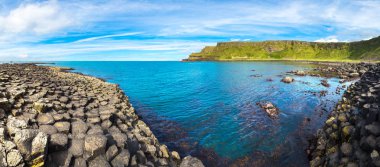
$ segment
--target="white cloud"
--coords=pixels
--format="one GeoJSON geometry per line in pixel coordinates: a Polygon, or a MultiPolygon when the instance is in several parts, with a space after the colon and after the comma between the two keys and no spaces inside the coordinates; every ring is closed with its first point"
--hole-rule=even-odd
{"type": "Polygon", "coordinates": [[[22,54],[18,55],[19,58],[23,58],[24,59],[29,57],[29,55],[27,54],[22,54]]]}
{"type": "Polygon", "coordinates": [[[126,1],[122,0],[94,1],[87,0],[79,1],[38,1],[28,0],[18,4],[11,0],[12,5],[6,5],[7,0],[0,0],[0,58],[9,57],[18,58],[25,53],[27,60],[42,57],[55,59],[58,55],[65,56],[97,52],[104,52],[118,50],[171,51],[179,53],[184,56],[199,49],[215,40],[235,40],[239,41],[267,39],[287,39],[308,40],[320,42],[333,42],[359,40],[372,36],[378,36],[380,32],[380,1],[325,1],[321,2],[299,1],[284,1],[272,3],[265,2],[233,1],[206,1],[202,0],[196,1],[126,1]],[[123,36],[137,36],[142,38],[126,40],[114,40],[114,38],[123,36]],[[54,44],[44,41],[60,41],[54,44]],[[158,42],[151,39],[160,40],[158,42]],[[87,38],[90,35],[94,37],[87,38]]]}
{"type": "Polygon", "coordinates": [[[116,37],[122,37],[135,35],[142,34],[142,32],[128,32],[130,33],[125,33],[117,34],[107,35],[92,37],[78,40],[73,43],[87,42],[96,40],[109,38],[116,37]]]}
{"type": "Polygon", "coordinates": [[[319,40],[315,40],[315,42],[339,42],[339,39],[338,41],[337,36],[327,36],[329,37],[318,39],[319,40]]]}
{"type": "Polygon", "coordinates": [[[72,21],[59,6],[58,2],[54,1],[48,1],[46,2],[38,3],[22,4],[17,8],[10,11],[8,15],[4,16],[0,16],[0,29],[5,33],[32,33],[43,34],[55,32],[62,29],[73,25],[72,21]]]}

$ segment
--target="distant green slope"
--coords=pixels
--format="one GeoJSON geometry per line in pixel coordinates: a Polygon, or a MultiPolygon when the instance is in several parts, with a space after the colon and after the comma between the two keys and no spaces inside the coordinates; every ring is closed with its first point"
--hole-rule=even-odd
{"type": "Polygon", "coordinates": [[[188,59],[184,59],[184,61],[216,61],[261,60],[328,60],[368,60],[380,60],[380,37],[378,37],[368,40],[348,43],[344,42],[332,43],[307,42],[303,41],[274,41],[252,42],[221,42],[216,45],[218,46],[207,46],[200,52],[191,54],[188,59]]]}

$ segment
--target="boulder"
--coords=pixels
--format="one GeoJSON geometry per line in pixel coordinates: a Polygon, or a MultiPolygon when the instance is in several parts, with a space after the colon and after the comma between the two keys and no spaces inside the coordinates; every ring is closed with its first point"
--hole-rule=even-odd
{"type": "Polygon", "coordinates": [[[24,120],[17,119],[14,117],[10,116],[9,118],[8,116],[7,125],[7,130],[9,134],[9,135],[13,136],[16,132],[22,129],[24,129],[28,127],[28,123],[24,120]]]}
{"type": "Polygon", "coordinates": [[[58,131],[56,127],[51,125],[41,125],[39,128],[40,131],[45,133],[49,135],[51,135],[57,133],[58,131]]]}
{"type": "MultiPolygon", "coordinates": [[[[7,162],[8,166],[13,167],[17,166],[23,163],[23,158],[21,154],[18,150],[11,150],[7,155],[7,162]]],[[[21,166],[23,166],[22,164],[21,166]]]]}
{"type": "Polygon", "coordinates": [[[33,109],[37,111],[38,113],[42,113],[45,112],[46,108],[47,110],[47,105],[45,103],[39,102],[34,102],[33,107],[33,109]]]}
{"type": "Polygon", "coordinates": [[[377,136],[380,135],[380,123],[375,122],[369,125],[366,125],[365,128],[367,130],[371,133],[377,136]]]}
{"type": "Polygon", "coordinates": [[[295,74],[299,76],[303,76],[307,74],[303,71],[301,70],[298,70],[298,72],[297,70],[295,74]]]}
{"type": "Polygon", "coordinates": [[[182,161],[180,165],[180,167],[204,167],[203,163],[198,159],[194,157],[190,156],[186,156],[182,161]]]}
{"type": "Polygon", "coordinates": [[[69,166],[70,162],[71,164],[72,155],[66,150],[62,151],[61,151],[50,153],[48,154],[47,163],[46,167],[54,166],[52,167],[63,166],[69,166]]]}
{"type": "Polygon", "coordinates": [[[88,165],[88,167],[111,167],[111,166],[106,159],[102,156],[97,156],[97,157],[90,161],[88,165]]]}
{"type": "Polygon", "coordinates": [[[321,85],[325,87],[330,87],[330,85],[327,80],[321,80],[321,85]]]}
{"type": "Polygon", "coordinates": [[[127,139],[129,139],[126,137],[128,136],[123,133],[117,132],[113,132],[115,133],[111,133],[112,139],[118,147],[123,148],[125,147],[127,139]]]}
{"type": "Polygon", "coordinates": [[[258,103],[259,106],[267,113],[270,118],[278,118],[279,113],[279,109],[274,106],[271,102],[266,102],[262,103],[258,103]]]}
{"type": "Polygon", "coordinates": [[[65,96],[61,97],[60,96],[59,100],[61,103],[65,103],[66,104],[69,100],[69,98],[65,96]]]}
{"type": "Polygon", "coordinates": [[[23,154],[27,155],[31,155],[32,142],[34,138],[38,133],[38,131],[37,130],[29,129],[24,129],[17,131],[14,138],[14,141],[19,151],[23,154]]]}
{"type": "Polygon", "coordinates": [[[174,151],[173,152],[172,150],[171,155],[174,160],[180,160],[180,156],[178,152],[174,151]]]}
{"type": "Polygon", "coordinates": [[[107,161],[111,161],[117,154],[118,153],[118,149],[116,145],[113,145],[109,147],[106,152],[106,157],[107,161]]]}
{"type": "Polygon", "coordinates": [[[73,139],[71,142],[70,149],[69,147],[69,152],[75,157],[81,157],[83,155],[84,151],[84,140],[82,139],[73,139]]]}
{"type": "Polygon", "coordinates": [[[158,148],[160,148],[160,151],[162,155],[162,157],[167,158],[169,158],[169,154],[168,149],[166,145],[162,145],[158,148]]]}
{"type": "Polygon", "coordinates": [[[140,163],[145,164],[147,161],[147,159],[143,151],[140,150],[136,152],[136,159],[138,163],[140,163]]]}
{"type": "Polygon", "coordinates": [[[88,128],[87,124],[81,120],[75,120],[77,121],[73,122],[72,123],[71,129],[72,127],[71,133],[74,134],[85,134],[87,132],[88,128]]]}
{"type": "Polygon", "coordinates": [[[354,72],[356,73],[351,73],[350,72],[349,77],[353,78],[361,76],[359,75],[361,74],[354,72]]]}
{"type": "Polygon", "coordinates": [[[87,167],[87,163],[85,159],[81,158],[76,158],[74,161],[74,165],[72,166],[77,167],[87,167]]]}
{"type": "Polygon", "coordinates": [[[29,162],[32,162],[28,165],[36,167],[43,166],[44,166],[45,162],[46,152],[47,154],[47,148],[48,138],[47,134],[43,133],[44,132],[39,132],[33,140],[32,143],[31,153],[31,157],[34,158],[29,162]]]}
{"type": "Polygon", "coordinates": [[[58,131],[63,133],[68,134],[70,130],[70,123],[68,122],[57,122],[53,125],[56,127],[58,131]]]}
{"type": "Polygon", "coordinates": [[[107,142],[107,138],[103,135],[87,135],[85,138],[84,146],[85,152],[85,157],[90,158],[92,158],[105,153],[106,146],[107,142]]]}
{"type": "Polygon", "coordinates": [[[350,156],[352,153],[352,149],[353,151],[351,144],[345,142],[345,143],[342,144],[341,149],[342,153],[347,156],[350,156]]]}
{"type": "Polygon", "coordinates": [[[10,111],[11,109],[11,104],[7,98],[0,98],[0,108],[4,110],[5,111],[10,111]]]}
{"type": "Polygon", "coordinates": [[[285,83],[290,83],[294,81],[295,80],[291,77],[287,76],[288,77],[284,77],[281,81],[285,83]]]}
{"type": "Polygon", "coordinates": [[[38,113],[37,121],[39,124],[40,125],[46,125],[53,124],[55,121],[51,114],[47,113],[46,114],[42,113],[40,113],[39,115],[38,113]]]}
{"type": "Polygon", "coordinates": [[[56,151],[65,150],[67,147],[68,142],[68,138],[66,134],[60,133],[55,133],[50,136],[49,147],[52,151],[56,151]]]}
{"type": "Polygon", "coordinates": [[[111,161],[112,166],[115,167],[127,167],[129,164],[130,156],[130,152],[129,154],[128,150],[124,149],[111,161]]]}

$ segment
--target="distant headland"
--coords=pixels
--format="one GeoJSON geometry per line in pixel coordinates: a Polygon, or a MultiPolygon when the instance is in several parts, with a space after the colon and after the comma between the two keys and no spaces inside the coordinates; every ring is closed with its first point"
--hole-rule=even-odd
{"type": "Polygon", "coordinates": [[[254,42],[220,42],[215,46],[207,46],[198,53],[193,53],[187,58],[182,61],[244,61],[267,60],[295,60],[326,61],[380,61],[380,36],[378,37],[367,40],[352,42],[330,42],[326,43],[318,42],[311,42],[291,40],[254,42]]]}

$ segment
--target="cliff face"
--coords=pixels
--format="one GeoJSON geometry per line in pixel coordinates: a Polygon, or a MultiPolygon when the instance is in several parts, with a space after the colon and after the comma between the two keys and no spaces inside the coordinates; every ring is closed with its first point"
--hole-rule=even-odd
{"type": "Polygon", "coordinates": [[[346,43],[347,42],[329,43],[308,42],[302,41],[275,41],[253,42],[221,42],[214,46],[207,46],[198,53],[192,53],[186,61],[208,61],[216,60],[214,61],[254,60],[380,60],[380,36],[369,40],[346,43]]]}

